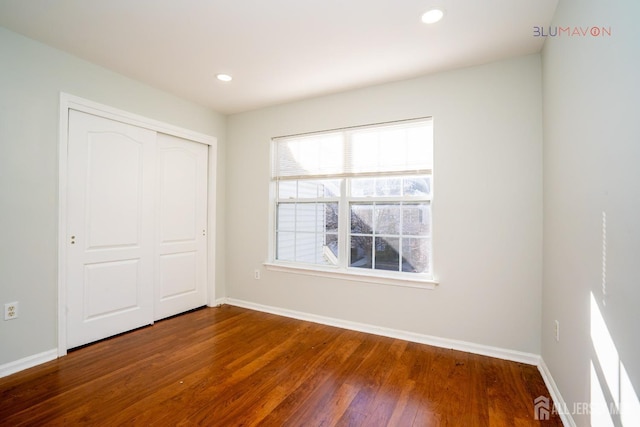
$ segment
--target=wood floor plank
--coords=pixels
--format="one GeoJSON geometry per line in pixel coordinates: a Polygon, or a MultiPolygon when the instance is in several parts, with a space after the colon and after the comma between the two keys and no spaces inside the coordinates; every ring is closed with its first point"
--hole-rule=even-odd
{"type": "Polygon", "coordinates": [[[351,331],[343,331],[342,335],[345,339],[341,347],[349,351],[348,358],[343,360],[340,354],[334,359],[334,363],[326,365],[312,373],[309,380],[292,389],[286,399],[281,402],[264,420],[261,424],[265,426],[274,425],[295,425],[302,422],[301,418],[310,411],[317,410],[318,400],[326,396],[332,396],[334,388],[339,384],[344,384],[349,376],[345,374],[356,368],[371,350],[373,346],[371,342],[364,342],[360,339],[355,339],[348,338],[358,334],[351,331]]]}
{"type": "Polygon", "coordinates": [[[321,426],[562,426],[557,414],[543,424],[533,419],[533,400],[540,395],[550,396],[536,367],[291,319],[231,306],[222,306],[194,311],[72,351],[67,356],[4,378],[0,378],[0,426],[63,425],[112,425],[321,426]]]}
{"type": "MultiPolygon", "coordinates": [[[[259,417],[251,416],[256,420],[261,422],[271,416],[271,420],[265,424],[273,423],[276,415],[283,414],[285,419],[281,422],[291,422],[294,418],[303,419],[310,413],[311,416],[324,412],[327,401],[322,401],[329,397],[334,397],[340,384],[332,378],[327,378],[325,372],[337,372],[339,368],[354,352],[358,346],[357,342],[340,340],[341,345],[334,345],[318,349],[318,353],[323,352],[325,354],[317,354],[315,364],[305,364],[297,370],[290,370],[284,378],[278,384],[279,393],[277,397],[277,402],[273,402],[269,411],[259,411],[259,417]],[[298,407],[297,411],[286,410],[288,400],[298,407]]],[[[270,397],[265,400],[272,400],[270,397]]]]}

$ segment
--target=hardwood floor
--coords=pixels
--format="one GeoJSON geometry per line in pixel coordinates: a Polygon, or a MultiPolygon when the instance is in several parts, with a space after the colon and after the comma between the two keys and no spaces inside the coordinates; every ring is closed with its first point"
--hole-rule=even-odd
{"type": "Polygon", "coordinates": [[[230,306],[198,310],[70,352],[67,356],[25,371],[0,379],[0,426],[37,425],[95,425],[324,426],[562,426],[555,414],[549,421],[534,421],[533,400],[540,395],[549,396],[537,367],[310,323],[230,306]]]}

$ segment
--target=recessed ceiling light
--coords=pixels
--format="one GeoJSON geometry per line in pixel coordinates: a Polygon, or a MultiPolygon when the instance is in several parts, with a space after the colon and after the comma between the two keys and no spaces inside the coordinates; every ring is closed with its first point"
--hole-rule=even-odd
{"type": "Polygon", "coordinates": [[[441,9],[435,8],[433,8],[424,13],[421,18],[423,23],[430,24],[435,23],[439,21],[443,18],[445,12],[441,9]]]}
{"type": "Polygon", "coordinates": [[[232,76],[231,76],[227,74],[217,74],[216,77],[219,80],[224,82],[228,82],[232,80],[232,76]]]}

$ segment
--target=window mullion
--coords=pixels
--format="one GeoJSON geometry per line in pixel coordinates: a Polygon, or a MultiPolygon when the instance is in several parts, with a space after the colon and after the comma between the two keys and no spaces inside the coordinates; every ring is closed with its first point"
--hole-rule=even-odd
{"type": "Polygon", "coordinates": [[[404,217],[404,202],[401,202],[400,205],[399,223],[398,244],[399,262],[398,271],[402,273],[403,253],[403,247],[404,229],[403,225],[404,217]]]}
{"type": "MultiPolygon", "coordinates": [[[[351,235],[350,208],[350,182],[349,178],[342,178],[341,183],[341,202],[339,206],[340,216],[338,233],[340,252],[339,263],[339,267],[344,270],[348,268],[350,257],[351,235]]],[[[352,170],[351,159],[351,132],[345,131],[343,134],[343,172],[352,170]]]]}
{"type": "Polygon", "coordinates": [[[298,202],[297,202],[299,194],[299,189],[300,183],[296,181],[296,201],[294,204],[295,208],[294,209],[294,219],[293,248],[293,257],[294,261],[298,261],[298,256],[297,252],[298,244],[298,202]]]}
{"type": "Polygon", "coordinates": [[[363,203],[371,203],[375,202],[380,203],[409,203],[413,202],[417,203],[424,202],[430,202],[432,197],[426,196],[369,196],[363,197],[351,198],[350,202],[363,203]]]}
{"type": "Polygon", "coordinates": [[[341,195],[339,205],[338,241],[339,243],[339,260],[338,264],[341,269],[346,269],[349,261],[350,233],[349,203],[348,195],[349,187],[347,178],[341,180],[341,195]]]}
{"type": "Polygon", "coordinates": [[[372,232],[372,251],[371,255],[372,259],[372,265],[371,269],[375,271],[377,263],[376,250],[376,243],[378,235],[377,230],[378,232],[378,227],[379,219],[377,215],[379,214],[377,204],[377,202],[372,202],[373,207],[372,226],[371,224],[372,232]]]}

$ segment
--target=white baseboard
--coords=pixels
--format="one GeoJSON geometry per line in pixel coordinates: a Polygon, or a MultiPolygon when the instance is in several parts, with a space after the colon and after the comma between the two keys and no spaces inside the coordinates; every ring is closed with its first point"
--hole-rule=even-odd
{"type": "MultiPolygon", "coordinates": [[[[566,408],[567,406],[547,366],[541,357],[538,365],[538,369],[550,394],[550,396],[556,408],[566,408]]],[[[570,414],[565,411],[558,411],[560,417],[564,426],[571,427],[577,427],[575,422],[570,414]]]]}
{"type": "Polygon", "coordinates": [[[254,310],[336,327],[398,339],[471,353],[538,366],[540,361],[539,355],[462,341],[443,338],[377,326],[328,317],[291,310],[249,302],[232,298],[226,298],[222,303],[254,310]]]}
{"type": "Polygon", "coordinates": [[[58,357],[58,349],[52,349],[47,351],[20,359],[0,366],[0,378],[38,365],[55,359],[58,357]]]}

